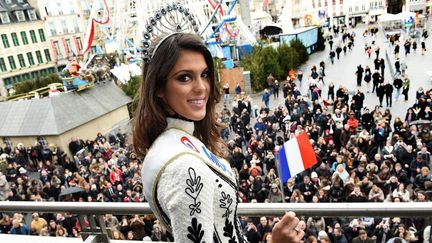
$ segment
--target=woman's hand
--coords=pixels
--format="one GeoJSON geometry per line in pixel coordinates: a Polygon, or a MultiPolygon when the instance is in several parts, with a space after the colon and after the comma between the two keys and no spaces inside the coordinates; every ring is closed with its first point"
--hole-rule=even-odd
{"type": "Polygon", "coordinates": [[[279,222],[274,225],[272,232],[272,242],[275,243],[296,243],[301,241],[304,236],[304,232],[303,231],[296,228],[299,221],[294,212],[287,212],[279,222]]]}

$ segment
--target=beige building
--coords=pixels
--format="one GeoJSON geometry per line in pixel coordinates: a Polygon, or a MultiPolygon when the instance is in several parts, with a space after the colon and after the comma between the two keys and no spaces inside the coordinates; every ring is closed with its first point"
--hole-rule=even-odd
{"type": "Polygon", "coordinates": [[[29,0],[30,4],[35,7],[36,11],[44,22],[45,28],[47,32],[47,38],[53,54],[53,59],[58,66],[58,70],[61,71],[68,63],[71,58],[81,53],[83,47],[84,35],[86,21],[80,0],[29,0]]]}
{"type": "Polygon", "coordinates": [[[24,0],[0,0],[0,94],[0,100],[7,95],[7,90],[12,88],[13,84],[26,80],[33,79],[40,76],[46,76],[47,74],[55,72],[55,63],[52,56],[44,27],[44,22],[38,16],[33,8],[24,0]]]}
{"type": "Polygon", "coordinates": [[[4,102],[0,102],[0,137],[4,145],[9,146],[15,146],[19,143],[23,143],[25,146],[34,145],[36,141],[42,141],[46,144],[57,144],[70,155],[68,147],[72,137],[79,137],[84,140],[89,139],[93,140],[96,136],[98,131],[105,134],[111,131],[112,128],[119,124],[129,121],[129,115],[127,105],[132,100],[120,89],[112,82],[108,82],[110,83],[97,85],[85,90],[78,92],[63,93],[57,96],[49,98],[4,102]]]}

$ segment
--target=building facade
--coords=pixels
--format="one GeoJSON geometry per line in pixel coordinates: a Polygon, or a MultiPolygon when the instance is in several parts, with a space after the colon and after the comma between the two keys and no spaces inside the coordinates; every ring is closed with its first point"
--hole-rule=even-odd
{"type": "Polygon", "coordinates": [[[85,25],[86,21],[83,15],[84,13],[82,6],[82,2],[79,0],[28,0],[35,7],[36,11],[44,22],[44,25],[47,32],[47,38],[53,54],[53,59],[57,66],[60,72],[68,63],[71,58],[80,54],[82,50],[84,37],[85,25]]]}
{"type": "MultiPolygon", "coordinates": [[[[282,10],[285,10],[291,18],[294,28],[311,26],[312,25],[326,25],[330,26],[347,25],[354,26],[359,23],[369,23],[377,21],[377,16],[385,13],[389,10],[398,12],[401,7],[402,0],[273,0],[269,0],[267,5],[259,4],[252,0],[252,10],[263,9],[271,13],[276,13],[279,15],[282,10]]],[[[409,11],[426,11],[429,1],[432,6],[432,0],[406,0],[409,11]]]]}
{"type": "Polygon", "coordinates": [[[26,0],[0,0],[0,59],[0,100],[8,95],[8,91],[12,88],[15,83],[36,78],[42,76],[55,72],[55,64],[45,30],[44,23],[37,14],[34,8],[26,0]]]}
{"type": "Polygon", "coordinates": [[[418,12],[421,14],[425,13],[426,11],[426,0],[405,0],[406,2],[406,9],[411,12],[418,12]]]}

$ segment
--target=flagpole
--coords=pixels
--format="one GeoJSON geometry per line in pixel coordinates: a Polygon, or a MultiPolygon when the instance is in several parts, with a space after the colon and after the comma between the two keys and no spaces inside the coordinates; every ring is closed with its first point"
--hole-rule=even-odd
{"type": "MultiPolygon", "coordinates": [[[[283,146],[283,145],[276,151],[275,155],[276,161],[276,166],[278,173],[278,175],[280,179],[280,187],[283,198],[283,203],[287,203],[285,199],[285,195],[283,187],[284,186],[284,182],[282,180],[282,176],[280,167],[279,152],[282,150],[283,146]]],[[[285,212],[288,212],[286,209],[285,212]]]]}

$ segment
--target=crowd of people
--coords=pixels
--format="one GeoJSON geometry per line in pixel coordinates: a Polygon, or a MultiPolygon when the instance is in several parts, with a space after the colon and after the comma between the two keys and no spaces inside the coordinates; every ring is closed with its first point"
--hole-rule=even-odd
{"type": "MultiPolygon", "coordinates": [[[[351,95],[343,85],[336,90],[332,82],[328,83],[328,95],[323,94],[325,63],[320,63],[319,68],[313,67],[308,82],[309,94],[302,94],[298,86],[302,78],[279,83],[269,75],[268,88],[264,93],[262,105],[254,105],[251,97],[244,95],[236,88],[236,96],[231,100],[229,92],[223,91],[226,100],[218,115],[219,122],[227,127],[220,132],[227,145],[227,158],[237,179],[240,201],[247,203],[282,203],[395,202],[424,202],[432,200],[431,161],[432,137],[430,129],[432,97],[432,89],[427,90],[419,89],[405,117],[393,117],[389,107],[382,112],[382,100],[372,111],[363,106],[365,95],[359,90],[351,95]],[[311,140],[318,162],[315,166],[286,181],[281,181],[276,164],[277,149],[286,141],[303,132],[307,132],[311,140]],[[270,97],[279,98],[280,85],[284,104],[270,108],[270,97]],[[428,121],[421,125],[411,125],[420,119],[428,121]]],[[[99,132],[94,139],[83,140],[78,137],[73,137],[68,148],[62,148],[39,140],[33,145],[0,146],[0,200],[21,201],[140,202],[145,202],[141,177],[142,159],[135,154],[126,134],[119,131],[115,134],[104,135],[99,132]],[[64,193],[70,187],[81,187],[81,192],[70,194],[64,193]]],[[[431,242],[431,223],[424,218],[376,217],[337,218],[303,217],[297,227],[306,232],[304,242],[386,242],[391,239],[395,242],[431,242]]],[[[82,226],[76,216],[69,213],[47,214],[32,213],[31,221],[26,223],[24,215],[2,213],[0,217],[0,233],[66,237],[81,237],[82,226]]],[[[104,218],[112,239],[163,241],[173,241],[172,237],[152,215],[139,215],[127,216],[106,214],[104,218]]],[[[240,222],[249,242],[271,242],[272,226],[281,219],[277,217],[248,218],[243,216],[240,222]]],[[[381,80],[384,73],[379,57],[379,48],[375,48],[377,64],[373,75],[369,68],[357,67],[357,83],[373,81],[374,85],[371,92],[380,92],[381,84],[375,85],[375,79],[381,80]]],[[[343,41],[350,50],[354,42],[355,35],[342,30],[343,41]]],[[[329,38],[328,43],[333,52],[333,39],[329,38]]],[[[391,94],[387,106],[392,107],[391,94]]]]}

